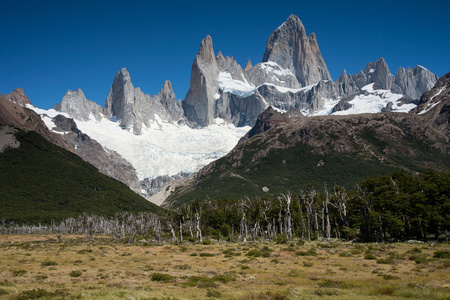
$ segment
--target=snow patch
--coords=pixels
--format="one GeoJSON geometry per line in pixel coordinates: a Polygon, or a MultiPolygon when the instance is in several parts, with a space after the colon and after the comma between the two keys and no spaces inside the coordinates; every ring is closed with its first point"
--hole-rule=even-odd
{"type": "Polygon", "coordinates": [[[284,69],[279,65],[275,62],[269,61],[268,62],[264,62],[260,64],[260,68],[266,72],[268,74],[273,74],[279,76],[294,76],[294,74],[288,69],[284,69]]]}
{"type": "Polygon", "coordinates": [[[445,86],[441,88],[438,93],[437,93],[429,100],[431,101],[437,96],[438,96],[445,90],[447,86],[445,86]]]}
{"type": "Polygon", "coordinates": [[[245,98],[250,96],[255,93],[256,89],[254,86],[248,83],[238,80],[232,79],[232,77],[230,73],[226,72],[220,72],[218,77],[219,89],[223,91],[221,92],[226,92],[245,98]]]}

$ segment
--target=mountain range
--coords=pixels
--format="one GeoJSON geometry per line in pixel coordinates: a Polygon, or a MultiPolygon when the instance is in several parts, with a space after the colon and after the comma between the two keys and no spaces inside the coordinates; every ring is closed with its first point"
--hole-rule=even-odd
{"type": "MultiPolygon", "coordinates": [[[[228,153],[248,131],[254,132],[278,122],[286,123],[287,118],[301,122],[337,122],[346,118],[337,116],[363,113],[400,112],[406,113],[425,100],[421,96],[435,85],[439,78],[421,65],[414,68],[399,68],[395,77],[391,74],[383,57],[369,64],[357,74],[347,75],[345,69],[337,80],[333,82],[321,53],[314,33],[307,35],[301,20],[296,16],[292,15],[273,32],[268,39],[261,63],[254,65],[249,61],[243,69],[233,57],[225,56],[220,52],[215,54],[211,37],[207,36],[201,43],[192,65],[190,87],[183,101],[177,100],[170,81],[165,81],[162,90],[155,96],[148,95],[133,86],[129,72],[123,67],[115,76],[104,107],[87,99],[82,90],[67,91],[62,100],[50,110],[42,110],[31,105],[21,89],[5,96],[9,101],[30,108],[39,114],[49,129],[39,129],[41,134],[58,133],[47,138],[73,152],[92,164],[105,174],[123,182],[136,192],[148,198],[162,190],[168,182],[195,174],[203,167],[228,153]],[[274,118],[264,123],[269,114],[274,118]],[[316,117],[329,114],[334,117],[316,117]]],[[[362,146],[353,145],[343,136],[343,150],[338,153],[355,153],[366,149],[362,146]]],[[[214,167],[209,166],[197,175],[196,184],[200,178],[209,176],[214,167]]],[[[354,116],[348,124],[370,121],[372,117],[354,116]]],[[[370,136],[373,132],[362,129],[362,136],[370,136]]],[[[315,149],[312,153],[326,153],[324,145],[322,150],[315,149]]],[[[400,119],[411,114],[393,114],[400,119]]],[[[235,147],[244,147],[251,138],[235,147]]],[[[270,143],[265,145],[267,153],[272,147],[270,143]]],[[[244,165],[235,160],[231,165],[244,165]]],[[[334,132],[339,137],[342,132],[334,132]]]]}

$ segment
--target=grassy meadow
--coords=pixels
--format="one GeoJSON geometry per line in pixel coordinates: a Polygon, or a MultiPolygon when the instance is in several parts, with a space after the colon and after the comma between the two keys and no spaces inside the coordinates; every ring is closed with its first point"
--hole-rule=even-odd
{"type": "Polygon", "coordinates": [[[222,299],[450,299],[450,243],[415,243],[369,244],[334,242],[313,242],[284,244],[262,243],[235,243],[207,241],[203,244],[174,244],[154,245],[142,240],[134,244],[121,243],[105,237],[38,235],[0,235],[0,299],[222,299]]]}

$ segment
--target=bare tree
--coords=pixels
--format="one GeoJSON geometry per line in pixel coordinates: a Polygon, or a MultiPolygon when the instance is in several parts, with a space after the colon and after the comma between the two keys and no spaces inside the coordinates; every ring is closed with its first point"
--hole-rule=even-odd
{"type": "Polygon", "coordinates": [[[197,210],[195,213],[195,218],[196,224],[195,222],[196,230],[196,238],[200,240],[200,242],[203,242],[201,229],[200,228],[200,216],[197,210]]]}
{"type": "Polygon", "coordinates": [[[285,216],[286,222],[285,231],[287,239],[290,240],[292,239],[292,225],[291,218],[290,205],[292,200],[291,193],[289,192],[286,194],[282,194],[280,198],[279,196],[280,203],[283,199],[286,203],[286,218],[285,216]]]}

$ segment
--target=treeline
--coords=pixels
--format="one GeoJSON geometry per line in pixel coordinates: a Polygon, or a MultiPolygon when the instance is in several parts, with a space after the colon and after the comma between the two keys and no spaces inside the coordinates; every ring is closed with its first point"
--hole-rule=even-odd
{"type": "Polygon", "coordinates": [[[183,226],[189,228],[188,233],[191,238],[200,238],[201,234],[218,238],[243,241],[256,240],[287,241],[295,237],[305,240],[338,238],[338,239],[382,242],[396,240],[402,241],[410,239],[447,238],[450,227],[450,174],[441,174],[430,170],[416,176],[409,175],[403,172],[395,172],[388,176],[364,180],[351,190],[347,190],[340,186],[326,187],[321,190],[310,188],[295,192],[289,192],[274,199],[259,198],[234,200],[210,200],[195,201],[178,209],[173,218],[172,227],[178,226],[184,234],[183,226]]]}
{"type": "Polygon", "coordinates": [[[69,218],[57,223],[30,225],[8,224],[4,220],[0,229],[0,234],[27,234],[31,233],[107,235],[119,240],[134,242],[142,239],[159,243],[170,241],[175,242],[192,241],[205,242],[210,239],[245,242],[250,241],[263,241],[286,242],[294,239],[309,240],[321,240],[333,238],[369,242],[404,241],[410,239],[448,239],[450,227],[450,173],[442,174],[432,171],[428,171],[414,176],[399,171],[386,176],[364,180],[351,190],[347,190],[339,186],[325,187],[321,190],[311,188],[283,194],[276,198],[251,198],[223,200],[196,200],[166,213],[119,213],[112,217],[106,217],[83,214],[76,218],[69,218]]]}

